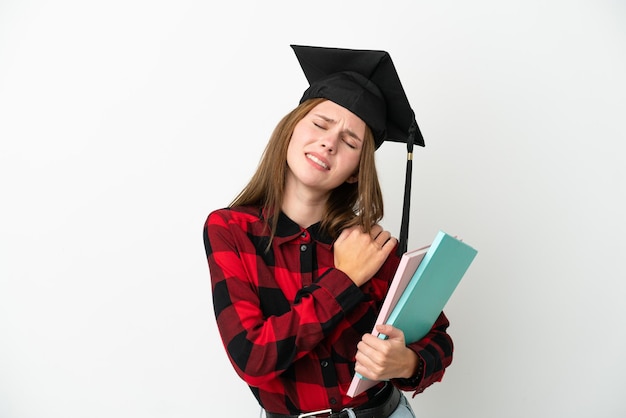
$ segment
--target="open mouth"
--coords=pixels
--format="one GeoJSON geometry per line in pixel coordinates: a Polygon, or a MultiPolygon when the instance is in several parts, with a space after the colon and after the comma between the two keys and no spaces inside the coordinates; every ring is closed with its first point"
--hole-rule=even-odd
{"type": "Polygon", "coordinates": [[[306,154],[306,156],[307,158],[326,170],[330,169],[329,168],[328,165],[318,158],[310,154],[306,154]]]}

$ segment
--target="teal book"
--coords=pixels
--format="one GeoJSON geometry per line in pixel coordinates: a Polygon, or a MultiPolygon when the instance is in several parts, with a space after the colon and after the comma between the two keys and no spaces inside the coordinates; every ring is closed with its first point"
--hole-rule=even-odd
{"type": "MultiPolygon", "coordinates": [[[[415,342],[427,335],[477,254],[476,250],[459,239],[440,230],[432,243],[428,246],[403,254],[375,324],[389,324],[403,331],[407,343],[415,342]]],[[[368,380],[356,373],[347,394],[353,397],[378,383],[368,380]]],[[[372,334],[382,339],[387,337],[378,333],[374,327],[372,334]]]]}
{"type": "Polygon", "coordinates": [[[443,231],[439,231],[402,294],[385,322],[403,331],[407,343],[418,341],[428,333],[477,254],[476,250],[467,244],[443,231]]]}

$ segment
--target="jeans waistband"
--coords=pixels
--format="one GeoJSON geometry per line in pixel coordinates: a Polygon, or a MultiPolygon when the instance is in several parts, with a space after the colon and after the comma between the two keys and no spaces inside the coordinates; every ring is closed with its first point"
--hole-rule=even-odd
{"type": "Polygon", "coordinates": [[[272,413],[266,411],[266,418],[348,418],[355,415],[358,418],[386,418],[398,407],[401,397],[401,391],[391,384],[387,382],[387,387],[384,388],[378,396],[360,407],[351,408],[354,415],[350,415],[347,410],[333,412],[332,410],[325,410],[299,414],[300,415],[289,415],[272,413]]]}

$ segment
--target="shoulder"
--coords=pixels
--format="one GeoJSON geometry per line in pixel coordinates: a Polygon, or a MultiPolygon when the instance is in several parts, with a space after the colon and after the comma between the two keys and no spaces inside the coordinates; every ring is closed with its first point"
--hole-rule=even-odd
{"type": "Polygon", "coordinates": [[[230,207],[218,209],[211,212],[208,216],[206,222],[207,225],[217,223],[252,223],[262,221],[262,213],[260,207],[246,206],[240,206],[238,207],[230,207]]]}
{"type": "Polygon", "coordinates": [[[263,234],[264,226],[260,208],[250,207],[233,207],[214,210],[208,215],[204,225],[203,234],[206,252],[208,256],[217,249],[221,251],[231,251],[236,249],[241,252],[243,248],[249,248],[252,237],[263,234]]]}
{"type": "Polygon", "coordinates": [[[207,229],[223,227],[231,229],[238,227],[247,231],[256,229],[256,225],[260,225],[263,224],[263,218],[261,208],[253,206],[237,206],[235,207],[224,208],[215,210],[208,215],[204,226],[207,229]]]}

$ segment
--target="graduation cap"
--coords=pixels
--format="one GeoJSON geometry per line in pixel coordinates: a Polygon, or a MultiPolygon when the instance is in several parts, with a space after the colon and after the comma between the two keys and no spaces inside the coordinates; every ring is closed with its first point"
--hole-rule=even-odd
{"type": "Polygon", "coordinates": [[[310,85],[301,98],[300,103],[313,98],[325,98],[349,110],[363,120],[372,131],[377,149],[384,141],[402,142],[407,144],[407,159],[403,210],[398,251],[400,255],[407,250],[412,168],[413,145],[425,146],[424,140],[390,55],[386,51],[374,50],[362,50],[291,45],[310,85]]]}

